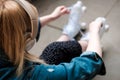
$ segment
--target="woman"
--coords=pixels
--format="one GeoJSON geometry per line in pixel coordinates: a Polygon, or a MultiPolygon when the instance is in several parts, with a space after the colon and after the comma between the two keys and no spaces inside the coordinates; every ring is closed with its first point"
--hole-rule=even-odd
{"type": "MultiPolygon", "coordinates": [[[[100,46],[99,33],[100,26],[102,22],[101,21],[97,22],[93,21],[90,25],[89,29],[90,37],[88,44],[87,43],[86,41],[79,41],[79,43],[75,42],[78,46],[78,43],[81,49],[82,46],[82,49],[86,51],[79,56],[74,58],[68,63],[63,63],[56,65],[49,65],[47,64],[42,60],[28,53],[28,48],[29,43],[33,42],[37,36],[35,35],[39,34],[33,31],[38,31],[39,27],[35,25],[37,25],[39,20],[40,20],[41,24],[41,26],[43,26],[49,22],[56,19],[62,15],[64,14],[68,14],[69,12],[66,7],[62,6],[59,7],[55,9],[55,10],[52,14],[39,18],[41,19],[37,20],[37,12],[34,6],[27,2],[28,1],[20,0],[1,0],[0,3],[0,33],[1,31],[0,38],[0,80],[30,80],[79,80],[87,80],[92,79],[95,75],[99,74],[104,75],[105,73],[105,68],[102,59],[102,51],[100,46]],[[85,50],[86,44],[88,45],[86,49],[85,50]],[[28,8],[30,9],[26,9],[26,7],[28,8]]],[[[62,40],[66,41],[70,40],[67,34],[63,34],[59,39],[58,41],[62,41],[62,40]]]]}

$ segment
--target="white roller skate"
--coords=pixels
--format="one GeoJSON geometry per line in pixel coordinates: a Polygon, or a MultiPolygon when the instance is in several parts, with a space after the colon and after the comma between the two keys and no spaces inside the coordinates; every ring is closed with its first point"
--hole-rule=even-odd
{"type": "Polygon", "coordinates": [[[100,38],[102,38],[103,34],[109,30],[109,25],[106,24],[106,19],[103,17],[99,17],[94,21],[101,21],[102,19],[102,24],[99,34],[100,34],[100,38]]]}
{"type": "MultiPolygon", "coordinates": [[[[110,25],[106,24],[106,19],[103,17],[99,17],[94,21],[102,21],[102,23],[101,28],[99,32],[100,36],[101,39],[103,35],[103,34],[109,30],[109,26],[110,25]]],[[[84,40],[89,41],[89,32],[84,34],[83,34],[81,38],[81,40],[84,40]]]]}
{"type": "Polygon", "coordinates": [[[80,1],[78,1],[78,2],[73,5],[73,6],[68,9],[70,9],[70,13],[68,23],[63,29],[63,34],[65,34],[69,36],[70,38],[71,39],[72,39],[79,33],[81,25],[80,26],[80,21],[81,17],[85,11],[86,9],[86,7],[82,5],[84,4],[80,1]]]}

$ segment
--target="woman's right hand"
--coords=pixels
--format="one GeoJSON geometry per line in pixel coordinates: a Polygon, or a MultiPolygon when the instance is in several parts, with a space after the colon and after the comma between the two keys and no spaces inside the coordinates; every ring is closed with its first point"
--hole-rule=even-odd
{"type": "Polygon", "coordinates": [[[99,33],[99,31],[102,25],[102,20],[98,20],[100,21],[94,21],[89,24],[89,32],[94,33],[99,33]]]}
{"type": "Polygon", "coordinates": [[[89,30],[90,36],[88,45],[87,50],[87,51],[91,51],[96,52],[101,58],[102,56],[102,51],[101,47],[100,42],[99,32],[103,23],[103,21],[101,20],[96,20],[92,22],[89,24],[89,30]]]}

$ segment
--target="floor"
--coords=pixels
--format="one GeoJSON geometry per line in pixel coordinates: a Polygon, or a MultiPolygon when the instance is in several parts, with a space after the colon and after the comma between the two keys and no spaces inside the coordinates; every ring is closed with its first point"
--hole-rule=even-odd
{"type": "MultiPolygon", "coordinates": [[[[104,76],[97,76],[92,80],[120,80],[120,48],[120,28],[120,0],[82,0],[82,1],[86,7],[87,5],[87,10],[85,14],[83,16],[81,20],[82,21],[89,23],[96,18],[100,16],[102,16],[106,18],[107,19],[107,23],[110,25],[110,29],[103,37],[101,41],[103,46],[104,53],[104,57],[103,59],[105,63],[107,72],[108,73],[104,76]]],[[[35,45],[30,52],[38,56],[39,56],[43,49],[50,43],[56,40],[61,34],[63,26],[67,23],[68,15],[65,15],[55,21],[50,23],[44,27],[42,28],[39,42],[35,44],[35,45]]],[[[57,6],[61,5],[65,5],[69,7],[70,6],[74,4],[78,0],[43,0],[45,1],[39,0],[33,0],[33,2],[32,3],[37,7],[39,12],[39,16],[43,16],[48,14],[52,12],[57,6]]]]}

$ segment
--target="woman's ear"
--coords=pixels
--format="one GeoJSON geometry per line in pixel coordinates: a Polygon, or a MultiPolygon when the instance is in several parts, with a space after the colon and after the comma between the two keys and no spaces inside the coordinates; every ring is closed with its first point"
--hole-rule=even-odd
{"type": "Polygon", "coordinates": [[[36,41],[36,40],[31,38],[31,33],[29,32],[25,34],[25,50],[28,51],[33,47],[36,41]]]}
{"type": "Polygon", "coordinates": [[[25,47],[25,50],[28,51],[33,47],[36,41],[35,42],[35,38],[34,40],[28,40],[25,47]]]}

